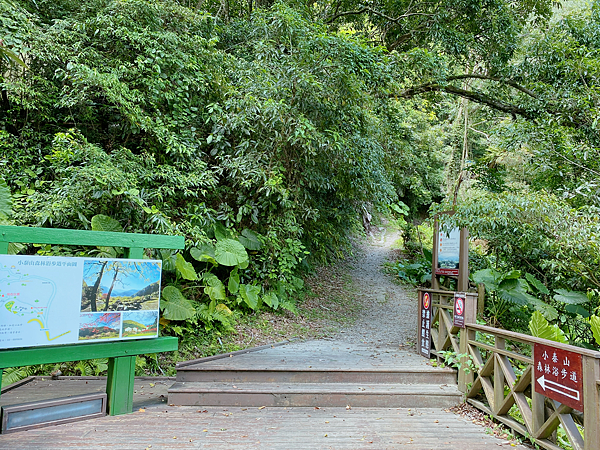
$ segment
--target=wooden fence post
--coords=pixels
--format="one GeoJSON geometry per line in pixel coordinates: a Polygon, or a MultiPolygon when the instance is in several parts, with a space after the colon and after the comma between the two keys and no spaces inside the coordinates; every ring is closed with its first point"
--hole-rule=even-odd
{"type": "MultiPolygon", "coordinates": [[[[465,328],[460,331],[460,339],[459,343],[460,353],[464,355],[461,359],[461,367],[466,367],[465,366],[469,360],[468,340],[472,337],[474,340],[474,332],[469,331],[467,327],[470,324],[476,323],[478,299],[475,293],[466,293],[465,302],[465,328]]],[[[463,393],[467,393],[467,384],[472,383],[474,379],[474,375],[472,372],[466,373],[464,369],[460,369],[458,375],[458,389],[463,393]]]]}
{"type": "Polygon", "coordinates": [[[477,311],[479,315],[483,315],[484,311],[485,303],[485,284],[481,283],[480,282],[477,286],[478,295],[477,310],[477,311]]]}
{"type": "Polygon", "coordinates": [[[597,449],[600,442],[600,401],[598,381],[600,378],[600,360],[584,355],[582,359],[583,379],[584,417],[584,450],[590,450],[597,449]]]}

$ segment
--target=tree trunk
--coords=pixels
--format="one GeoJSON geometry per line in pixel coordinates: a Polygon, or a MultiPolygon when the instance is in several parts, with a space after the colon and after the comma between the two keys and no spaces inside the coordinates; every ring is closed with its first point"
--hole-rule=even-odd
{"type": "Polygon", "coordinates": [[[119,267],[117,266],[115,270],[115,274],[111,285],[106,298],[105,307],[104,311],[108,311],[109,302],[113,288],[115,284],[116,280],[118,276],[119,271],[119,267]]]}
{"type": "Polygon", "coordinates": [[[98,291],[105,268],[108,262],[108,261],[100,263],[102,264],[102,266],[100,272],[96,281],[92,289],[90,297],[90,308],[92,312],[96,312],[97,310],[97,295],[98,291]]]}

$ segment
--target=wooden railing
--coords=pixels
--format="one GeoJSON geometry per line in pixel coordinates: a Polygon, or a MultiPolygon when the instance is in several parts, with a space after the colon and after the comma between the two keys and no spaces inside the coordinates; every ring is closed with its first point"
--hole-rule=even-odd
{"type": "Polygon", "coordinates": [[[551,450],[561,449],[561,440],[575,450],[597,450],[600,446],[600,352],[594,351],[483,325],[476,324],[477,294],[467,296],[467,303],[465,307],[465,328],[461,329],[453,326],[453,292],[422,290],[432,295],[431,353],[442,360],[444,351],[452,351],[459,355],[463,355],[458,375],[459,388],[465,395],[466,401],[522,435],[527,437],[543,448],[551,450]],[[583,411],[577,411],[536,391],[535,386],[534,347],[537,343],[580,355],[582,362],[583,394],[583,411]],[[470,366],[475,370],[464,370],[470,366]]]}

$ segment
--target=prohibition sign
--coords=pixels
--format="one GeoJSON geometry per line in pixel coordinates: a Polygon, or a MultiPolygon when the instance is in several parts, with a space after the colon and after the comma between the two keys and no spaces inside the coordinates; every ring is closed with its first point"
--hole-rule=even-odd
{"type": "Polygon", "coordinates": [[[427,292],[423,294],[423,309],[428,310],[430,305],[430,296],[427,292]]]}
{"type": "Polygon", "coordinates": [[[457,314],[462,316],[463,315],[464,307],[463,299],[459,297],[456,300],[456,312],[457,314]]]}

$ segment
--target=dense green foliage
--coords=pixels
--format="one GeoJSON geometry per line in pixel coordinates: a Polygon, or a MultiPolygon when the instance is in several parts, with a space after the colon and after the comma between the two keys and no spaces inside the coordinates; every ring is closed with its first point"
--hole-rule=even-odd
{"type": "MultiPolygon", "coordinates": [[[[169,324],[176,333],[193,333],[198,326],[210,327],[214,320],[229,328],[232,312],[265,308],[295,309],[289,294],[301,288],[300,272],[313,261],[324,261],[346,249],[348,231],[359,226],[363,210],[385,210],[402,198],[415,212],[442,197],[443,163],[437,118],[426,101],[402,102],[388,96],[397,68],[386,50],[369,45],[360,35],[333,31],[304,11],[282,4],[255,10],[251,17],[229,15],[227,20],[172,2],[138,0],[116,1],[92,0],[83,2],[0,2],[3,46],[21,57],[26,67],[6,58],[0,61],[2,100],[0,104],[0,176],[13,194],[10,223],[33,226],[98,229],[99,217],[119,230],[186,235],[188,249],[182,254],[164,252],[151,255],[162,258],[167,276],[163,313],[165,320],[186,321],[184,326],[169,324]]],[[[42,254],[73,254],[82,251],[43,247],[42,254]]],[[[104,257],[118,254],[108,248],[91,251],[104,257]]]]}
{"type": "MultiPolygon", "coordinates": [[[[159,0],[0,0],[0,221],[20,225],[93,229],[107,225],[130,232],[181,234],[186,237],[186,251],[149,254],[163,260],[165,270],[163,323],[173,332],[190,337],[200,328],[229,327],[236,314],[265,308],[294,310],[293,293],[302,288],[301,273],[315,262],[325,262],[348,249],[347,232],[359,229],[365,212],[388,212],[407,217],[405,239],[410,250],[411,223],[437,202],[435,210],[455,208],[454,223],[468,227],[481,244],[471,261],[491,293],[487,313],[490,322],[522,331],[529,330],[534,310],[564,329],[566,338],[579,345],[594,346],[594,325],[600,306],[598,211],[600,207],[598,119],[600,4],[569,2],[560,10],[550,0],[475,0],[420,2],[366,2],[351,0],[332,2],[207,0],[170,2],[159,0]]],[[[117,255],[120,249],[12,248],[12,252],[117,255]]],[[[396,268],[407,280],[427,281],[427,253],[419,252],[419,261],[396,268]]],[[[536,330],[545,328],[536,314],[536,330]]]]}
{"type": "Polygon", "coordinates": [[[495,323],[524,332],[542,329],[539,315],[531,316],[536,309],[552,326],[558,325],[565,335],[561,338],[581,346],[594,347],[600,344],[593,332],[595,318],[600,312],[600,280],[598,224],[598,148],[597,75],[600,25],[599,6],[597,2],[590,6],[579,5],[568,12],[558,13],[548,27],[528,27],[514,56],[503,69],[503,79],[490,86],[490,79],[479,79],[471,91],[485,105],[484,94],[502,102],[506,108],[490,112],[473,111],[473,118],[469,118],[469,145],[475,164],[469,172],[468,188],[461,193],[452,222],[469,228],[471,235],[481,240],[484,250],[479,253],[475,281],[484,283],[491,292],[487,312],[495,323]],[[513,113],[513,117],[507,117],[502,111],[513,113]]]}

